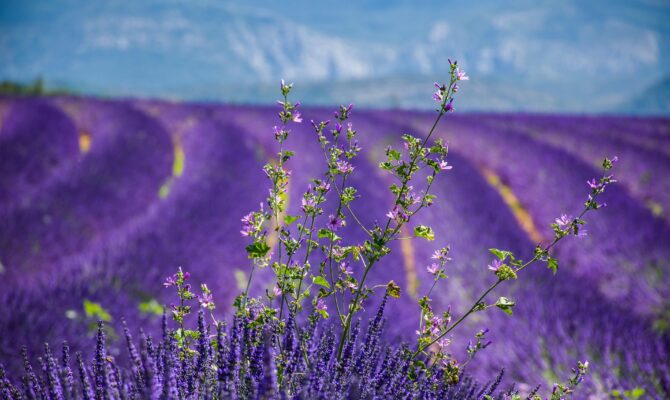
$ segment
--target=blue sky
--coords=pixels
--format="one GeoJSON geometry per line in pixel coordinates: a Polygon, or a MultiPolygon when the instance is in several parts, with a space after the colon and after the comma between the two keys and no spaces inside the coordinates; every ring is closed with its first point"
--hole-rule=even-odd
{"type": "Polygon", "coordinates": [[[415,1],[255,1],[235,2],[195,0],[93,1],[61,0],[15,2],[0,0],[0,79],[28,81],[41,74],[48,85],[108,96],[164,97],[174,99],[268,103],[275,97],[276,82],[282,77],[294,81],[305,103],[322,104],[353,101],[368,107],[430,108],[431,82],[446,79],[447,57],[456,58],[473,79],[461,91],[460,110],[479,110],[591,113],[669,113],[670,25],[670,1],[539,1],[535,0],[459,2],[439,0],[415,1]]]}

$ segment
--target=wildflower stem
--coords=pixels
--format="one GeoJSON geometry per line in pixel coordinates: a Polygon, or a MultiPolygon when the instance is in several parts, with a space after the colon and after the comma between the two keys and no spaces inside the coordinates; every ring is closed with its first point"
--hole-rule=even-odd
{"type": "MultiPolygon", "coordinates": [[[[422,308],[420,315],[419,328],[418,333],[419,331],[419,335],[422,335],[423,324],[424,314],[424,309],[422,308]]],[[[430,289],[429,290],[426,296],[426,297],[430,298],[430,296],[432,292],[438,281],[438,279],[434,279],[430,289]]],[[[417,340],[417,350],[419,347],[419,343],[417,340]]]]}
{"type": "MultiPolygon", "coordinates": [[[[411,158],[407,176],[403,180],[402,186],[396,197],[394,203],[394,207],[398,205],[404,193],[411,178],[413,169],[416,164],[417,159],[428,141],[434,132],[440,120],[445,113],[445,106],[452,93],[452,89],[455,81],[452,79],[437,116],[433,124],[426,137],[419,148],[411,158]]],[[[348,312],[340,339],[338,349],[338,360],[341,360],[342,353],[347,336],[348,337],[354,313],[360,300],[366,279],[370,270],[375,263],[375,260],[369,260],[369,264],[365,268],[364,273],[360,281],[352,302],[350,303],[348,312]]],[[[398,225],[391,235],[387,237],[388,231],[392,218],[388,217],[385,228],[384,228],[381,241],[382,245],[386,245],[391,239],[392,235],[398,231],[403,224],[398,222],[398,225]]]]}
{"type": "Polygon", "coordinates": [[[247,303],[250,286],[252,280],[256,265],[252,264],[249,276],[247,280],[246,288],[245,289],[243,299],[243,303],[241,309],[246,311],[246,303],[247,303]]]}
{"type": "MultiPolygon", "coordinates": [[[[412,355],[412,359],[416,358],[416,357],[449,333],[470,315],[475,312],[479,305],[489,293],[495,289],[498,285],[505,280],[498,278],[498,280],[489,287],[473,304],[468,311],[443,332],[426,345],[417,349],[412,355]]],[[[540,254],[536,254],[533,258],[528,261],[515,270],[516,274],[542,258],[540,254]]],[[[549,245],[543,248],[543,253],[548,255],[548,252],[561,240],[566,236],[557,236],[549,245]]],[[[581,219],[586,213],[592,209],[587,206],[582,211],[576,219],[571,224],[567,229],[572,229],[576,223],[575,221],[581,219]]]]}
{"type": "MultiPolygon", "coordinates": [[[[331,235],[329,243],[329,251],[328,255],[329,259],[329,273],[331,282],[330,282],[332,289],[331,289],[335,294],[336,287],[334,278],[332,265],[333,261],[333,238],[331,235]]],[[[335,214],[335,219],[339,218],[341,211],[343,203],[341,193],[339,199],[337,210],[335,214]]],[[[333,296],[335,300],[336,309],[340,322],[342,319],[342,315],[337,297],[337,295],[333,296]]],[[[346,182],[347,175],[345,173],[342,180],[342,190],[343,192],[346,182]]],[[[337,184],[333,186],[337,188],[337,184]]],[[[337,192],[340,193],[340,191],[337,192]]]]}
{"type": "MultiPolygon", "coordinates": [[[[277,198],[279,174],[275,174],[273,181],[273,189],[272,193],[274,206],[273,208],[275,219],[275,230],[277,234],[278,257],[277,261],[281,266],[282,250],[281,225],[279,217],[279,204],[277,204],[277,198]]],[[[284,140],[282,135],[279,140],[279,152],[278,169],[283,172],[283,144],[284,140]]],[[[288,97],[288,93],[283,93],[284,103],[283,102],[284,112],[288,111],[287,107],[288,97]]],[[[285,296],[282,296],[280,308],[280,314],[285,301],[285,296]]],[[[282,130],[284,130],[286,126],[286,120],[282,119],[282,130]]]]}

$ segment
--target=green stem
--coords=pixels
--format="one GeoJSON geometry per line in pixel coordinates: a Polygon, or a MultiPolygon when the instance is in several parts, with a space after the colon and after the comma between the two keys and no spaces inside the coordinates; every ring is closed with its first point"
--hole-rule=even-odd
{"type": "MultiPolygon", "coordinates": [[[[416,164],[416,160],[421,153],[426,144],[434,132],[440,120],[445,113],[445,106],[451,95],[451,91],[455,82],[452,78],[437,116],[430,130],[419,148],[411,159],[408,176],[404,178],[402,186],[396,197],[393,208],[398,205],[404,193],[411,178],[413,168],[416,164]]],[[[351,327],[351,323],[363,290],[366,279],[370,270],[375,262],[369,259],[369,263],[365,268],[364,273],[354,296],[354,301],[350,304],[349,311],[346,318],[342,334],[340,338],[338,349],[338,361],[340,361],[345,342],[351,327]]],[[[392,219],[388,217],[381,241],[383,246],[390,241],[392,234],[387,239],[387,233],[392,219]]],[[[394,235],[400,228],[403,223],[399,223],[393,233],[394,235]]]]}
{"type": "MultiPolygon", "coordinates": [[[[468,311],[464,314],[447,329],[428,344],[419,348],[413,353],[411,358],[414,359],[426,349],[434,344],[449,333],[475,311],[477,307],[491,291],[495,289],[503,280],[498,279],[495,283],[490,286],[473,304],[468,311]]],[[[537,255],[514,271],[517,273],[521,271],[541,258],[537,255]]],[[[562,236],[554,239],[544,250],[547,254],[559,241],[566,236],[562,236]]],[[[576,219],[580,219],[590,210],[587,206],[579,215],[576,219]]]]}

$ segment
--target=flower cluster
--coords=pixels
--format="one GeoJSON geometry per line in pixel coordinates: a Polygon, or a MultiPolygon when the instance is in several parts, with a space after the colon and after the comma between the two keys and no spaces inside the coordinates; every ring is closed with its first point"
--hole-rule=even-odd
{"type": "Polygon", "coordinates": [[[93,359],[89,363],[79,351],[73,366],[68,343],[63,343],[61,357],[54,355],[49,345],[45,345],[38,368],[34,368],[24,348],[24,374],[21,384],[12,383],[0,364],[0,394],[3,399],[145,399],[229,399],[332,398],[358,398],[377,399],[400,398],[434,398],[467,399],[477,392],[497,398],[518,394],[513,389],[500,391],[502,373],[488,384],[479,386],[471,379],[461,374],[451,376],[435,366],[428,374],[408,375],[412,362],[406,348],[387,346],[382,340],[384,301],[376,314],[364,332],[357,323],[346,343],[343,357],[337,358],[333,328],[322,324],[298,328],[292,323],[288,324],[283,334],[279,334],[277,327],[256,325],[250,317],[236,316],[228,328],[224,322],[208,324],[202,310],[198,312],[192,352],[186,354],[179,348],[177,329],[172,329],[164,315],[162,335],[158,340],[141,332],[141,339],[136,343],[128,327],[123,327],[126,341],[127,362],[118,361],[107,348],[105,330],[101,321],[98,326],[93,359]],[[297,344],[297,337],[302,337],[311,351],[304,356],[297,344]]]}
{"type": "MultiPolygon", "coordinates": [[[[141,340],[139,353],[126,328],[130,367],[119,366],[107,353],[103,325],[99,324],[94,363],[88,367],[79,356],[80,384],[74,384],[66,355],[58,365],[47,346],[42,363],[43,379],[37,376],[26,357],[26,377],[20,390],[0,374],[0,389],[5,397],[92,398],[314,398],[452,398],[467,397],[492,398],[502,377],[480,390],[463,375],[463,368],[481,351],[488,347],[487,329],[479,331],[465,349],[468,359],[460,361],[450,349],[453,337],[449,334],[472,314],[496,307],[511,316],[516,301],[503,296],[492,302],[486,297],[503,282],[518,279],[521,272],[535,262],[545,262],[555,274],[558,264],[551,249],[565,237],[583,235],[584,214],[605,206],[596,200],[614,180],[610,174],[588,182],[591,191],[583,211],[575,218],[562,215],[553,225],[554,241],[536,246],[531,259],[523,261],[508,250],[489,249],[495,257],[488,266],[496,280],[462,313],[435,309],[431,297],[434,288],[445,278],[451,250],[449,245],[436,250],[426,270],[434,280],[427,294],[417,299],[420,312],[416,346],[387,347],[382,340],[386,302],[401,296],[401,288],[392,280],[371,285],[370,271],[381,267],[395,240],[424,239],[432,243],[436,235],[431,226],[416,224],[415,215],[436,201],[431,189],[438,175],[450,171],[447,142],[432,139],[442,117],[453,111],[454,96],[459,90],[459,83],[470,78],[450,59],[450,83],[436,85],[435,99],[439,104],[433,125],[425,135],[403,134],[400,147],[388,146],[378,167],[389,177],[392,202],[383,208],[386,218],[366,226],[351,206],[360,196],[352,183],[361,149],[351,117],[353,105],[341,106],[334,113],[334,121],[312,122],[325,164],[323,175],[312,179],[300,200],[298,215],[289,215],[288,190],[291,172],[287,167],[295,153],[284,148],[291,134],[290,125],[304,121],[298,104],[288,101],[293,85],[280,82],[279,123],[272,131],[279,152],[263,168],[271,186],[263,204],[243,217],[240,234],[251,242],[245,248],[251,263],[244,291],[234,300],[235,313],[229,328],[214,317],[214,296],[206,285],[200,285],[201,295],[192,292],[189,274],[181,270],[164,281],[165,288],[176,288],[179,302],[170,308],[176,328],[171,330],[164,314],[163,337],[157,346],[148,335],[141,340]],[[250,290],[255,270],[270,267],[275,277],[263,295],[254,297],[250,290]],[[364,334],[360,328],[360,315],[374,295],[384,292],[377,314],[372,317],[364,334]],[[341,237],[350,225],[364,233],[363,241],[347,242],[341,237]],[[197,304],[197,329],[189,329],[187,321],[197,304]]],[[[587,363],[581,364],[567,385],[557,385],[552,395],[558,398],[571,394],[586,374],[587,363]]],[[[517,399],[519,394],[512,390],[499,395],[517,399]]],[[[617,158],[602,163],[608,172],[617,158]]]]}
{"type": "MultiPolygon", "coordinates": [[[[449,146],[440,139],[430,142],[441,118],[453,109],[454,96],[459,90],[458,84],[469,79],[457,63],[450,60],[450,80],[448,84],[436,84],[434,99],[440,103],[434,124],[425,137],[402,134],[403,147],[399,149],[389,146],[385,149],[385,159],[378,166],[395,180],[389,187],[394,200],[383,224],[363,225],[350,205],[358,196],[356,189],[346,183],[355,170],[355,159],[361,150],[356,138],[357,132],[349,120],[353,106],[341,106],[334,114],[335,121],[311,122],[322,150],[326,168],[323,178],[314,178],[301,199],[302,216],[278,215],[285,211],[284,195],[289,174],[283,167],[294,153],[282,150],[289,131],[275,128],[275,136],[280,148],[278,164],[266,166],[266,170],[273,183],[268,203],[274,217],[274,228],[279,234],[278,254],[270,263],[275,273],[276,283],[267,300],[279,299],[278,307],[259,298],[247,301],[248,293],[244,293],[244,301],[237,302],[239,317],[252,318],[261,326],[278,326],[281,333],[291,324],[297,325],[297,316],[305,307],[305,300],[311,297],[312,312],[309,319],[313,325],[318,318],[327,319],[334,313],[341,328],[337,348],[337,360],[342,361],[347,341],[351,338],[354,316],[364,308],[364,302],[382,285],[366,286],[368,274],[390,251],[389,242],[407,239],[400,234],[418,212],[434,203],[435,197],[430,190],[438,174],[452,169],[447,160],[449,146]],[[363,243],[344,245],[338,231],[352,219],[368,237],[363,243]],[[325,214],[325,205],[334,196],[334,211],[325,214]],[[321,228],[316,225],[324,213],[327,217],[321,228]],[[288,313],[288,322],[284,320],[284,310],[288,313]],[[290,226],[297,221],[296,231],[290,226]],[[312,261],[319,267],[312,269],[312,261]],[[299,253],[302,261],[296,260],[299,253]]],[[[419,299],[420,315],[416,348],[411,354],[411,376],[430,375],[431,368],[438,368],[452,379],[458,377],[461,365],[448,349],[451,342],[449,333],[473,313],[495,307],[511,315],[516,302],[506,297],[499,297],[492,305],[486,302],[487,295],[501,283],[518,278],[520,272],[536,261],[545,261],[555,273],[558,261],[549,254],[552,247],[565,236],[572,233],[579,236],[579,226],[585,223],[582,217],[586,211],[602,208],[595,200],[614,179],[607,174],[599,181],[589,181],[592,190],[584,212],[577,218],[561,217],[552,226],[557,235],[550,245],[536,247],[533,258],[527,261],[519,259],[510,251],[489,249],[496,257],[488,266],[497,279],[462,316],[453,319],[451,309],[437,313],[431,305],[431,293],[440,280],[446,279],[445,266],[449,260],[449,245],[437,250],[427,270],[434,278],[428,293],[419,299]]],[[[281,83],[283,111],[279,115],[284,126],[294,120],[295,107],[286,99],[293,86],[281,83]]],[[[490,344],[484,341],[485,330],[475,335],[476,342],[467,346],[468,361],[490,344]]],[[[425,225],[416,225],[413,229],[414,236],[432,241],[436,239],[433,229],[425,225]]],[[[285,350],[278,341],[279,349],[276,359],[282,370],[290,367],[285,350]]],[[[392,281],[387,284],[384,298],[400,296],[400,288],[392,281]]],[[[263,216],[256,219],[248,218],[251,231],[262,231],[263,216]]],[[[302,335],[297,335],[297,346],[306,358],[308,347],[302,335]]],[[[260,236],[264,251],[269,251],[264,236],[260,236]]],[[[607,159],[604,165],[608,171],[614,162],[607,159]]]]}

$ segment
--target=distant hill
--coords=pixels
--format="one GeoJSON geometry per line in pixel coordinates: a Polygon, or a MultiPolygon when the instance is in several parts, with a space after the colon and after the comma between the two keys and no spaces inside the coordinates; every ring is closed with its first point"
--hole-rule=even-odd
{"type": "Polygon", "coordinates": [[[656,108],[625,107],[630,99],[623,87],[634,77],[636,87],[652,86],[670,70],[670,30],[664,21],[670,20],[670,3],[649,0],[640,2],[594,0],[587,3],[576,0],[558,2],[525,0],[513,2],[486,1],[463,3],[433,0],[418,3],[405,0],[353,2],[344,6],[339,2],[297,0],[288,5],[268,0],[255,1],[253,6],[242,2],[156,0],[94,3],[77,0],[39,0],[0,4],[0,79],[28,82],[41,74],[49,87],[65,87],[91,94],[266,103],[265,91],[275,87],[281,77],[296,82],[296,88],[309,88],[302,99],[307,102],[337,103],[345,97],[368,107],[402,106],[416,108],[431,108],[430,93],[432,81],[448,79],[448,57],[457,59],[472,78],[459,99],[461,110],[484,110],[592,113],[615,112],[642,113],[655,112],[656,108]]]}
{"type": "Polygon", "coordinates": [[[641,113],[652,115],[666,115],[670,114],[670,75],[647,89],[641,94],[637,96],[627,104],[627,108],[636,109],[641,113]]]}

